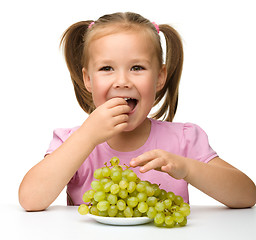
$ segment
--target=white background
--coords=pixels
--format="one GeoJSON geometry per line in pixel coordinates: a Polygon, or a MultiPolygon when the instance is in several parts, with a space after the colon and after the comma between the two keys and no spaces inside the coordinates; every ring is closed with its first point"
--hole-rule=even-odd
{"type": "MultiPolygon", "coordinates": [[[[217,151],[220,157],[244,172],[256,183],[255,169],[256,121],[255,107],[256,97],[255,92],[256,70],[256,18],[254,1],[216,0],[212,1],[196,0],[176,0],[140,1],[136,0],[122,1],[107,0],[75,1],[56,0],[32,1],[9,0],[0,2],[0,80],[1,128],[0,132],[1,146],[0,203],[11,203],[18,204],[18,187],[25,173],[34,165],[42,159],[52,137],[53,128],[64,127],[71,127],[79,125],[85,120],[87,116],[78,105],[64,60],[59,47],[60,38],[65,29],[75,22],[83,20],[96,19],[105,14],[120,11],[134,11],[157,23],[168,23],[177,29],[183,38],[185,59],[180,88],[180,94],[178,110],[174,122],[192,122],[198,124],[207,132],[212,148],[217,151]]],[[[214,200],[195,189],[190,187],[190,198],[191,204],[217,204],[214,200]]],[[[63,191],[54,204],[66,205],[66,199],[63,191]]]]}

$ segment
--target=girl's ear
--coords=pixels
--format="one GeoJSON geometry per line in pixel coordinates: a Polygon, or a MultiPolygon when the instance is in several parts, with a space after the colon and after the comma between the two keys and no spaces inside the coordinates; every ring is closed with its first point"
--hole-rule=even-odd
{"type": "Polygon", "coordinates": [[[166,67],[164,64],[159,73],[156,89],[156,91],[160,91],[164,86],[166,81],[167,76],[167,72],[166,67]]]}
{"type": "Polygon", "coordinates": [[[84,68],[82,69],[83,79],[83,80],[85,87],[87,90],[87,91],[91,93],[91,83],[90,78],[88,72],[88,70],[84,68]]]}

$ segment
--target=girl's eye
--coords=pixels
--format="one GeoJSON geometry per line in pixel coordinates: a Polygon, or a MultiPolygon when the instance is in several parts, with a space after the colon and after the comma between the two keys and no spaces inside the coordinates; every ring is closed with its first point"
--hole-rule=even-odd
{"type": "Polygon", "coordinates": [[[100,71],[110,71],[114,69],[110,66],[105,66],[101,68],[100,67],[100,71]]]}
{"type": "Polygon", "coordinates": [[[133,71],[140,71],[146,69],[144,67],[137,65],[134,66],[130,69],[133,71]]]}

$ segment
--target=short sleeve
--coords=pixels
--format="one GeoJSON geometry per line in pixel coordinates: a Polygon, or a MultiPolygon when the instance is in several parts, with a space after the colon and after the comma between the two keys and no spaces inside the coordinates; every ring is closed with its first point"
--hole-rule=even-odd
{"type": "Polygon", "coordinates": [[[183,132],[182,149],[185,156],[186,157],[194,159],[203,162],[207,163],[208,162],[213,158],[218,156],[217,154],[211,147],[208,140],[208,137],[204,130],[199,127],[198,125],[190,123],[186,123],[183,128],[183,132]]]}
{"type": "Polygon", "coordinates": [[[55,150],[62,145],[63,142],[71,135],[72,131],[72,129],[70,128],[58,128],[53,131],[53,137],[47,150],[45,155],[52,153],[55,150]]]}

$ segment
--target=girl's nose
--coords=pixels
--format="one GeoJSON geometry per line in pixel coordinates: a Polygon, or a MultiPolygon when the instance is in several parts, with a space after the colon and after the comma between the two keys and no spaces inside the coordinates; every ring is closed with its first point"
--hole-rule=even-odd
{"type": "Polygon", "coordinates": [[[131,82],[129,80],[127,75],[125,74],[118,74],[116,77],[116,78],[113,85],[114,88],[130,88],[131,86],[131,82]]]}

